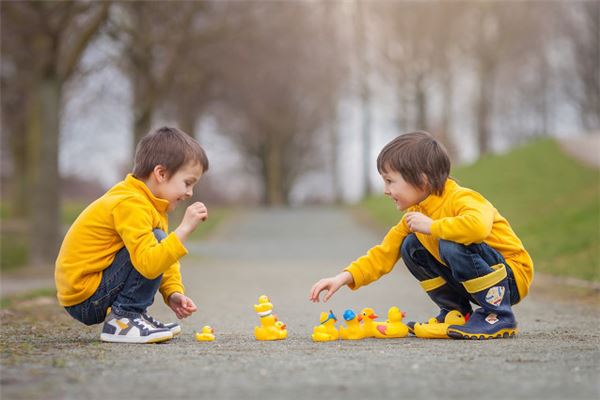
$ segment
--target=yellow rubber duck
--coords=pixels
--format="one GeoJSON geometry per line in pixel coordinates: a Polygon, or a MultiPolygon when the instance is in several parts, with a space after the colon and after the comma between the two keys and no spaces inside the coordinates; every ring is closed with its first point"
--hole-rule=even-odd
{"type": "Polygon", "coordinates": [[[427,323],[423,324],[419,323],[415,323],[414,330],[415,335],[420,338],[433,339],[448,339],[447,330],[448,326],[453,325],[464,325],[468,319],[463,314],[456,310],[451,310],[445,317],[443,322],[439,322],[435,317],[430,319],[427,323]]]}
{"type": "Polygon", "coordinates": [[[397,307],[393,305],[388,311],[388,320],[384,323],[380,323],[375,326],[378,331],[386,338],[399,338],[406,337],[409,331],[408,328],[401,320],[407,315],[397,307]]]}
{"type": "Polygon", "coordinates": [[[346,322],[347,327],[340,326],[339,331],[340,339],[347,340],[356,340],[363,339],[363,333],[357,316],[353,310],[348,309],[344,311],[343,317],[346,322]]]}
{"type": "Polygon", "coordinates": [[[202,329],[201,333],[197,332],[196,331],[195,337],[197,341],[211,341],[215,340],[214,331],[210,326],[206,325],[202,329]]]}
{"type": "Polygon", "coordinates": [[[364,339],[365,338],[373,337],[378,338],[385,338],[387,337],[378,330],[377,326],[383,323],[374,321],[378,316],[372,308],[364,308],[358,318],[362,323],[361,328],[364,339]]]}
{"type": "Polygon", "coordinates": [[[270,313],[273,308],[273,304],[269,301],[271,300],[265,295],[263,295],[259,297],[258,302],[260,304],[256,304],[254,305],[255,313],[256,311],[259,315],[259,316],[271,314],[270,313]]]}
{"type": "Polygon", "coordinates": [[[275,340],[279,340],[287,338],[287,334],[286,325],[277,318],[272,312],[273,306],[267,296],[264,295],[259,297],[259,304],[253,306],[259,316],[261,325],[255,327],[254,332],[256,340],[266,341],[275,340]]]}
{"type": "Polygon", "coordinates": [[[314,327],[312,337],[311,335],[313,341],[331,341],[338,340],[339,336],[339,333],[335,326],[337,319],[334,314],[332,310],[330,310],[329,313],[323,312],[320,315],[320,325],[314,327]]]}

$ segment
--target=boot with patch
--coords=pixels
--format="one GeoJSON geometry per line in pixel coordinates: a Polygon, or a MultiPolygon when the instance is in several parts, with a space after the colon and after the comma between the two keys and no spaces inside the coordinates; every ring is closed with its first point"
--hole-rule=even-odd
{"type": "MultiPolygon", "coordinates": [[[[443,323],[448,313],[453,310],[458,311],[468,319],[472,311],[470,301],[451,287],[443,277],[439,276],[437,277],[420,281],[422,287],[433,301],[440,309],[438,316],[430,318],[427,323],[421,323],[420,325],[443,323]]],[[[415,321],[409,321],[407,324],[410,333],[414,334],[415,321]]]]}
{"type": "Polygon", "coordinates": [[[506,268],[504,264],[498,264],[491,267],[494,271],[480,277],[463,282],[464,287],[474,298],[481,307],[474,312],[466,324],[462,325],[452,325],[448,327],[448,336],[458,339],[488,339],[514,336],[517,332],[517,323],[511,308],[510,297],[506,268]]]}

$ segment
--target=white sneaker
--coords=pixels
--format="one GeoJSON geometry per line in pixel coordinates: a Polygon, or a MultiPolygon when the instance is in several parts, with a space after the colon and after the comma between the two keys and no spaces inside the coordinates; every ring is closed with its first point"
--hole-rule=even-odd
{"type": "Polygon", "coordinates": [[[164,323],[154,318],[148,314],[146,313],[142,313],[142,318],[157,328],[169,329],[173,335],[173,338],[181,333],[181,326],[177,323],[164,323]]]}
{"type": "Polygon", "coordinates": [[[123,343],[154,343],[166,341],[172,339],[173,335],[169,329],[165,328],[157,328],[145,320],[140,316],[136,318],[131,318],[120,316],[111,311],[107,316],[103,326],[102,332],[100,337],[101,341],[123,343]]]}

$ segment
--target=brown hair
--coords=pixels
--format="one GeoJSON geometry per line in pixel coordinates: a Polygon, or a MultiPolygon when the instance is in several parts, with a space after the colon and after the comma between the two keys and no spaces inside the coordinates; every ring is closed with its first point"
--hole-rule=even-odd
{"type": "Polygon", "coordinates": [[[190,136],[177,128],[166,127],[162,127],[143,137],[138,144],[136,150],[133,170],[132,172],[135,177],[141,179],[146,179],[152,172],[157,165],[162,165],[166,170],[168,175],[171,176],[177,172],[180,168],[189,162],[198,163],[201,165],[203,173],[207,171],[209,167],[208,158],[199,143],[190,136]]]}
{"type": "Polygon", "coordinates": [[[381,151],[377,159],[377,167],[380,174],[392,170],[400,173],[406,182],[421,189],[425,189],[426,183],[430,192],[441,196],[450,171],[450,160],[446,149],[426,131],[418,131],[398,136],[386,145],[381,151]],[[422,178],[424,174],[427,178],[427,182],[422,178]]]}

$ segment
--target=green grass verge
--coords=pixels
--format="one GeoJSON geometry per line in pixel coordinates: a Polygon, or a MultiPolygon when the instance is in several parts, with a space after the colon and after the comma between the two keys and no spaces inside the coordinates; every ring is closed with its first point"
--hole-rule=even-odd
{"type": "MultiPolygon", "coordinates": [[[[210,234],[224,219],[228,217],[231,211],[230,209],[218,207],[210,207],[209,212],[209,218],[205,221],[198,225],[197,229],[190,235],[189,240],[198,240],[203,238],[210,234]]],[[[172,230],[176,228],[176,225],[171,227],[172,230]]]]}
{"type": "Polygon", "coordinates": [[[10,296],[2,297],[0,300],[0,308],[6,308],[10,307],[15,304],[40,298],[47,297],[56,298],[56,289],[52,288],[44,288],[42,289],[37,289],[21,294],[10,296]]]}
{"type": "MultiPolygon", "coordinates": [[[[556,142],[552,140],[540,140],[514,150],[504,155],[488,156],[478,160],[475,164],[454,169],[451,173],[462,185],[478,191],[494,204],[501,214],[506,217],[532,256],[536,271],[600,282],[600,171],[586,167],[562,153],[556,142]]],[[[394,225],[401,217],[390,200],[381,195],[365,200],[361,205],[365,207],[377,222],[386,226],[394,225]]]]}

